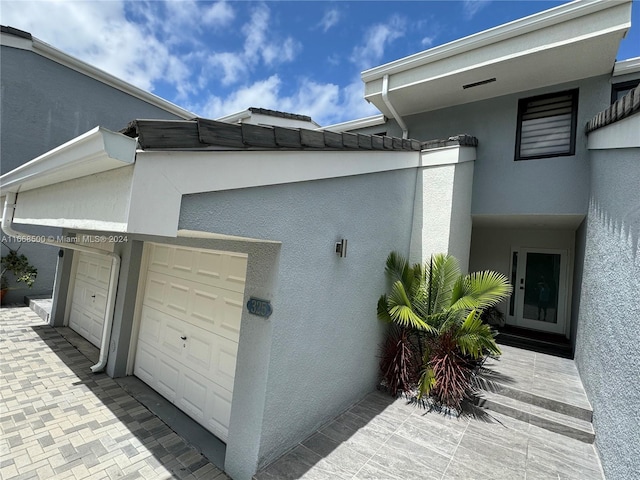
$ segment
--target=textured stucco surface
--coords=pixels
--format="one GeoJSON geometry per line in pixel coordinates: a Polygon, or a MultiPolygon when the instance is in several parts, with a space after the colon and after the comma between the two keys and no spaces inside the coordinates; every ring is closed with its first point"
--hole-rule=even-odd
{"type": "MultiPolygon", "coordinates": [[[[2,101],[0,112],[0,172],[5,173],[70,140],[99,125],[116,131],[126,126],[128,122],[136,118],[177,118],[176,116],[32,52],[2,45],[0,56],[0,90],[2,101]]],[[[6,301],[11,302],[21,302],[24,295],[35,295],[51,292],[54,282],[57,249],[38,245],[24,244],[20,251],[25,254],[38,269],[38,277],[32,289],[17,289],[9,292],[6,301]]],[[[45,234],[59,234],[60,230],[47,230],[45,234]]]]}
{"type": "Polygon", "coordinates": [[[596,433],[596,443],[607,479],[638,479],[640,426],[640,344],[638,331],[640,279],[640,251],[639,247],[640,227],[640,148],[591,152],[591,182],[592,188],[586,230],[585,256],[575,359],[584,385],[594,410],[594,425],[596,433]]]}
{"type": "MultiPolygon", "coordinates": [[[[478,138],[477,155],[474,167],[472,214],[585,214],[587,210],[589,178],[586,143],[583,126],[595,115],[609,105],[610,97],[609,76],[599,76],[583,80],[519,93],[415,115],[404,118],[409,128],[409,137],[424,141],[465,133],[478,138]],[[579,88],[578,127],[575,155],[524,161],[514,161],[518,100],[547,93],[558,92],[575,88],[579,88]]],[[[393,120],[384,127],[388,135],[398,135],[402,133],[393,120]]],[[[360,133],[384,129],[379,127],[362,129],[360,133]]]]}
{"type": "MultiPolygon", "coordinates": [[[[265,395],[264,411],[255,418],[262,417],[262,431],[256,460],[259,467],[266,464],[375,387],[377,377],[378,349],[384,329],[375,316],[378,296],[385,291],[384,263],[389,252],[394,249],[408,255],[415,184],[415,169],[334,179],[188,196],[183,199],[179,228],[204,230],[283,242],[279,254],[271,268],[276,279],[272,296],[273,314],[267,322],[262,336],[243,337],[244,323],[242,327],[236,382],[244,382],[257,375],[252,371],[264,365],[245,363],[243,349],[261,351],[269,348],[267,380],[255,384],[254,395],[265,395]],[[342,238],[348,239],[347,258],[339,258],[334,252],[335,243],[342,238]]],[[[250,462],[245,467],[235,463],[234,470],[245,475],[254,467],[250,458],[231,460],[227,452],[227,462],[250,462]]],[[[236,401],[248,402],[239,396],[235,384],[231,428],[236,429],[236,401]]],[[[250,451],[243,456],[252,457],[250,451]]]]}

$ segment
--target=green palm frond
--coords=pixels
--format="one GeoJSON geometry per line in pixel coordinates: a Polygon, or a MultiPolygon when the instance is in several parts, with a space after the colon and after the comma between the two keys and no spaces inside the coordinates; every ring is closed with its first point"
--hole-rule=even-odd
{"type": "Polygon", "coordinates": [[[389,314],[388,307],[388,300],[386,295],[382,295],[379,299],[377,306],[377,315],[378,319],[384,321],[388,323],[394,322],[389,314]]]}
{"type": "Polygon", "coordinates": [[[418,386],[418,393],[417,397],[419,400],[423,398],[428,396],[437,383],[434,370],[430,366],[426,366],[422,372],[418,386]]]}
{"type": "Polygon", "coordinates": [[[442,311],[450,307],[452,291],[455,284],[460,275],[457,259],[453,256],[441,254],[435,254],[431,258],[429,263],[425,267],[425,280],[427,291],[429,310],[429,314],[442,311]]]}
{"type": "Polygon", "coordinates": [[[397,252],[391,252],[388,257],[386,262],[385,271],[387,275],[392,282],[400,281],[408,287],[412,284],[413,278],[410,266],[407,260],[397,252]]]}
{"type": "Polygon", "coordinates": [[[391,291],[387,298],[387,305],[388,313],[393,322],[404,327],[412,328],[420,330],[431,330],[431,327],[413,310],[411,302],[401,281],[396,281],[392,286],[391,291]]]}
{"type": "Polygon", "coordinates": [[[481,357],[488,350],[491,354],[500,355],[501,351],[495,342],[494,335],[490,327],[481,321],[481,312],[478,310],[472,310],[468,315],[456,333],[456,341],[461,352],[465,355],[469,355],[476,359],[481,357]]]}
{"type": "Polygon", "coordinates": [[[511,294],[512,288],[506,276],[500,273],[491,271],[485,271],[481,272],[474,272],[464,277],[457,282],[454,291],[453,302],[451,306],[452,309],[462,310],[483,309],[497,304],[501,301],[505,299],[511,294]]]}

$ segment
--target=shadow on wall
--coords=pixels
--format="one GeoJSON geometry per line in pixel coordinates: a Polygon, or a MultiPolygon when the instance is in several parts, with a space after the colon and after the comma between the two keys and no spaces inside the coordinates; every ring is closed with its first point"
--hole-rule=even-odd
{"type": "Polygon", "coordinates": [[[638,260],[640,231],[638,227],[640,224],[640,204],[637,205],[629,204],[629,211],[622,216],[613,214],[606,209],[605,206],[592,197],[590,201],[589,210],[589,215],[593,218],[597,219],[598,223],[608,232],[619,239],[621,245],[629,243],[629,251],[634,262],[638,260]]]}

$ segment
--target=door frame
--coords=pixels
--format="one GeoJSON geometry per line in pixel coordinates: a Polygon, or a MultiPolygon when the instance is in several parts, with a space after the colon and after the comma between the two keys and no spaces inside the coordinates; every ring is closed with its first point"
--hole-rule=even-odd
{"type": "Polygon", "coordinates": [[[513,308],[508,309],[506,317],[506,323],[515,326],[534,330],[560,334],[567,336],[570,328],[570,312],[572,260],[568,249],[562,249],[527,247],[512,247],[510,261],[510,272],[512,272],[513,289],[513,308]],[[524,318],[524,280],[526,276],[526,256],[529,253],[561,254],[560,269],[557,296],[557,324],[541,322],[524,318]],[[515,272],[514,271],[514,253],[517,253],[518,259],[515,272]]]}

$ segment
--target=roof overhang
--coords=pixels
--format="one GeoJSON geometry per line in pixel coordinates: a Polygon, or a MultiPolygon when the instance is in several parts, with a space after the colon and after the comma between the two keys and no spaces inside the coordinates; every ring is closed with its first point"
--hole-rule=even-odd
{"type": "Polygon", "coordinates": [[[104,231],[176,237],[182,200],[185,195],[337,178],[419,167],[421,159],[421,150],[279,150],[136,150],[137,140],[102,128],[97,128],[0,177],[1,190],[18,193],[13,221],[22,224],[52,226],[77,230],[104,231]]]}
{"type": "Polygon", "coordinates": [[[590,0],[579,0],[535,14],[363,72],[361,77],[365,83],[365,98],[376,106],[384,115],[393,116],[383,100],[383,77],[388,76],[388,97],[398,114],[404,116],[567,82],[612,72],[619,43],[630,27],[631,0],[612,1],[590,0]]]}
{"type": "Polygon", "coordinates": [[[137,141],[120,133],[116,133],[101,127],[96,127],[88,132],[56,148],[5,174],[0,177],[0,189],[4,192],[23,192],[123,167],[134,163],[137,141]]]}
{"type": "Polygon", "coordinates": [[[386,124],[387,118],[381,114],[371,116],[343,122],[318,128],[318,130],[326,130],[336,132],[347,132],[360,129],[379,126],[386,124]]]}

